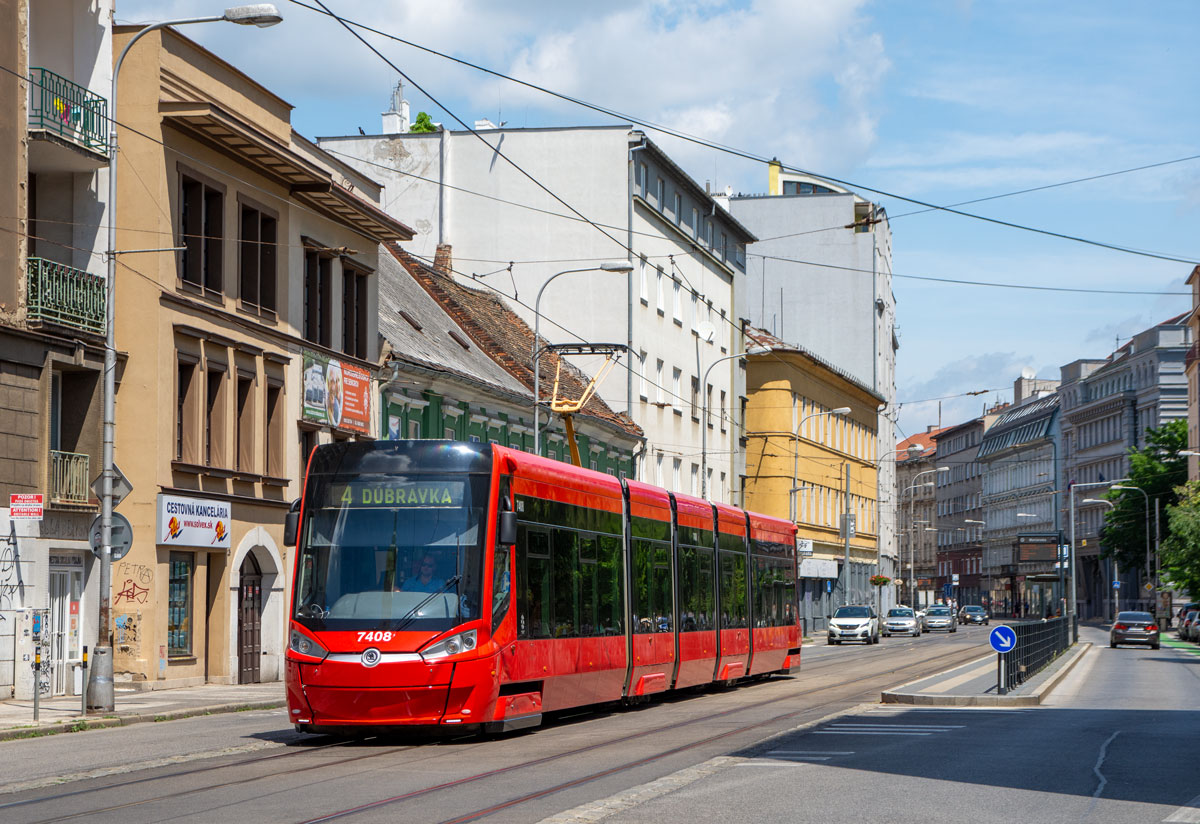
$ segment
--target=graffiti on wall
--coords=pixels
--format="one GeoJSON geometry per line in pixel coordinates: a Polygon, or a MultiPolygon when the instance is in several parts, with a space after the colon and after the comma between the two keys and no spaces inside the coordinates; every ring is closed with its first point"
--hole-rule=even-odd
{"type": "Polygon", "coordinates": [[[122,652],[126,653],[135,651],[139,641],[140,613],[123,613],[114,615],[114,636],[115,642],[122,652]]]}
{"type": "Polygon", "coordinates": [[[114,604],[130,603],[147,604],[149,588],[153,585],[154,573],[153,567],[144,564],[126,563],[121,563],[117,567],[113,580],[119,582],[119,587],[114,595],[114,604]]]}
{"type": "MultiPolygon", "coordinates": [[[[0,535],[0,621],[8,619],[5,613],[17,607],[22,586],[16,536],[12,532],[6,535],[0,535]]],[[[12,530],[11,521],[8,528],[12,530]]]]}

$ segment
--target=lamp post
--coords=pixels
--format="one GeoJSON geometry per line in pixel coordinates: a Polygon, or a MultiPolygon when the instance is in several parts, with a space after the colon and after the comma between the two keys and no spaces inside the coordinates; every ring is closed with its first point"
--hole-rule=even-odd
{"type": "Polygon", "coordinates": [[[1076,561],[1076,529],[1075,506],[1075,493],[1077,489],[1086,488],[1106,487],[1129,482],[1128,477],[1111,481],[1104,481],[1081,483],[1072,483],[1069,488],[1070,543],[1069,576],[1071,596],[1069,600],[1073,641],[1078,642],[1077,624],[1076,622],[1077,616],[1076,561]]]}
{"type": "MultiPolygon", "coordinates": [[[[927,520],[916,519],[910,505],[910,519],[906,531],[908,538],[908,546],[910,553],[910,570],[914,563],[913,559],[915,551],[915,524],[929,524],[927,520]]],[[[910,485],[900,492],[900,501],[902,506],[902,499],[906,493],[913,491],[913,498],[915,498],[915,490],[919,488],[927,488],[935,485],[932,481],[910,485]]],[[[907,591],[912,582],[905,582],[906,596],[912,608],[917,609],[913,592],[907,591]]],[[[900,580],[904,581],[902,553],[899,558],[900,580]]]]}
{"type": "Polygon", "coordinates": [[[539,422],[540,388],[539,360],[543,349],[540,345],[540,301],[547,286],[555,279],[565,274],[593,271],[599,271],[629,273],[633,270],[633,265],[627,261],[605,261],[596,266],[577,268],[560,271],[550,276],[540,287],[536,297],[534,311],[534,332],[531,357],[533,376],[533,408],[534,454],[540,455],[540,426],[539,422]]]}
{"type": "Polygon", "coordinates": [[[1146,577],[1147,581],[1151,581],[1150,525],[1150,516],[1149,497],[1145,490],[1135,486],[1127,485],[1113,485],[1112,489],[1127,491],[1135,491],[1143,495],[1145,510],[1145,529],[1146,559],[1146,577]]]}
{"type": "Polygon", "coordinates": [[[93,652],[90,683],[84,687],[88,692],[88,708],[108,711],[114,708],[113,666],[110,639],[113,489],[114,471],[116,350],[115,345],[115,300],[117,203],[118,135],[117,109],[118,81],[123,61],[135,43],[146,34],[170,26],[223,21],[266,28],[281,22],[282,18],[272,3],[228,7],[222,15],[172,20],[148,25],[138,31],[123,48],[113,68],[109,101],[111,116],[109,142],[106,313],[106,337],[104,362],[101,496],[101,534],[97,645],[93,652]]]}
{"type": "Polygon", "coordinates": [[[705,389],[708,377],[714,367],[721,362],[740,358],[752,355],[764,354],[772,350],[768,347],[759,345],[749,347],[746,351],[724,356],[713,361],[705,371],[700,383],[699,390],[702,396],[702,406],[701,429],[702,438],[701,459],[701,498],[707,499],[707,440],[708,418],[708,395],[705,389]]]}
{"type": "MultiPolygon", "coordinates": [[[[1119,585],[1117,586],[1112,586],[1112,613],[1114,621],[1119,608],[1119,585]]],[[[1089,498],[1082,501],[1085,504],[1102,505],[1107,505],[1110,512],[1115,508],[1115,504],[1111,501],[1103,499],[1089,498]]],[[[1112,580],[1114,584],[1119,584],[1119,568],[1116,556],[1112,556],[1112,580]]]]}
{"type": "MultiPolygon", "coordinates": [[[[910,555],[909,576],[909,595],[915,595],[915,535],[910,528],[910,555]]],[[[934,482],[928,482],[924,485],[915,483],[921,476],[951,471],[949,466],[942,466],[916,473],[913,477],[914,484],[908,488],[913,490],[923,486],[933,486],[934,482]]],[[[915,491],[910,497],[910,527],[913,522],[915,505],[915,491]]],[[[915,598],[912,605],[915,609],[915,598]]]]}

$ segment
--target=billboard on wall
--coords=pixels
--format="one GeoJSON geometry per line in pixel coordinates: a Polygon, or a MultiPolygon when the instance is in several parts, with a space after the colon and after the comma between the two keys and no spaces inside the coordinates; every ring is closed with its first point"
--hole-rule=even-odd
{"type": "Polygon", "coordinates": [[[231,504],[226,501],[203,499],[163,494],[158,494],[157,535],[159,545],[230,549],[231,504]]]}
{"type": "Polygon", "coordinates": [[[370,435],[370,372],[359,366],[343,362],[309,350],[303,350],[303,392],[302,419],[370,435]]]}

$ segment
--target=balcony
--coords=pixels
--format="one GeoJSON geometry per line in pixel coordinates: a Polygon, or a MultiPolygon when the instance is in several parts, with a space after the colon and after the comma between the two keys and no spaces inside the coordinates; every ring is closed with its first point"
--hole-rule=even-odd
{"type": "Polygon", "coordinates": [[[80,505],[89,504],[89,455],[50,450],[50,499],[52,503],[62,503],[80,505]]]}
{"type": "MultiPolygon", "coordinates": [[[[84,157],[76,157],[74,162],[64,158],[66,171],[82,171],[103,166],[108,160],[109,119],[107,99],[47,69],[35,67],[30,69],[29,131],[36,137],[49,137],[86,151],[84,157]]],[[[36,152],[31,145],[31,171],[46,171],[53,167],[53,152],[36,152]]],[[[64,148],[59,153],[70,151],[64,148]]]]}
{"type": "Polygon", "coordinates": [[[1192,365],[1200,356],[1200,342],[1196,342],[1191,345],[1187,351],[1185,358],[1185,370],[1190,369],[1192,365]]]}
{"type": "Polygon", "coordinates": [[[106,305],[107,295],[105,278],[45,259],[32,257],[27,260],[28,321],[32,324],[46,323],[102,336],[106,334],[106,305]]]}

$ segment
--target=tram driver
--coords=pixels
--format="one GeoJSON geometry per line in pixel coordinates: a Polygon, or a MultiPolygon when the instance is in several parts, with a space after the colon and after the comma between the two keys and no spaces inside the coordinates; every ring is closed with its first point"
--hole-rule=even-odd
{"type": "Polygon", "coordinates": [[[400,586],[400,591],[433,593],[442,591],[445,587],[445,581],[435,575],[437,564],[435,556],[430,553],[425,553],[422,557],[417,574],[407,578],[400,586]]]}

